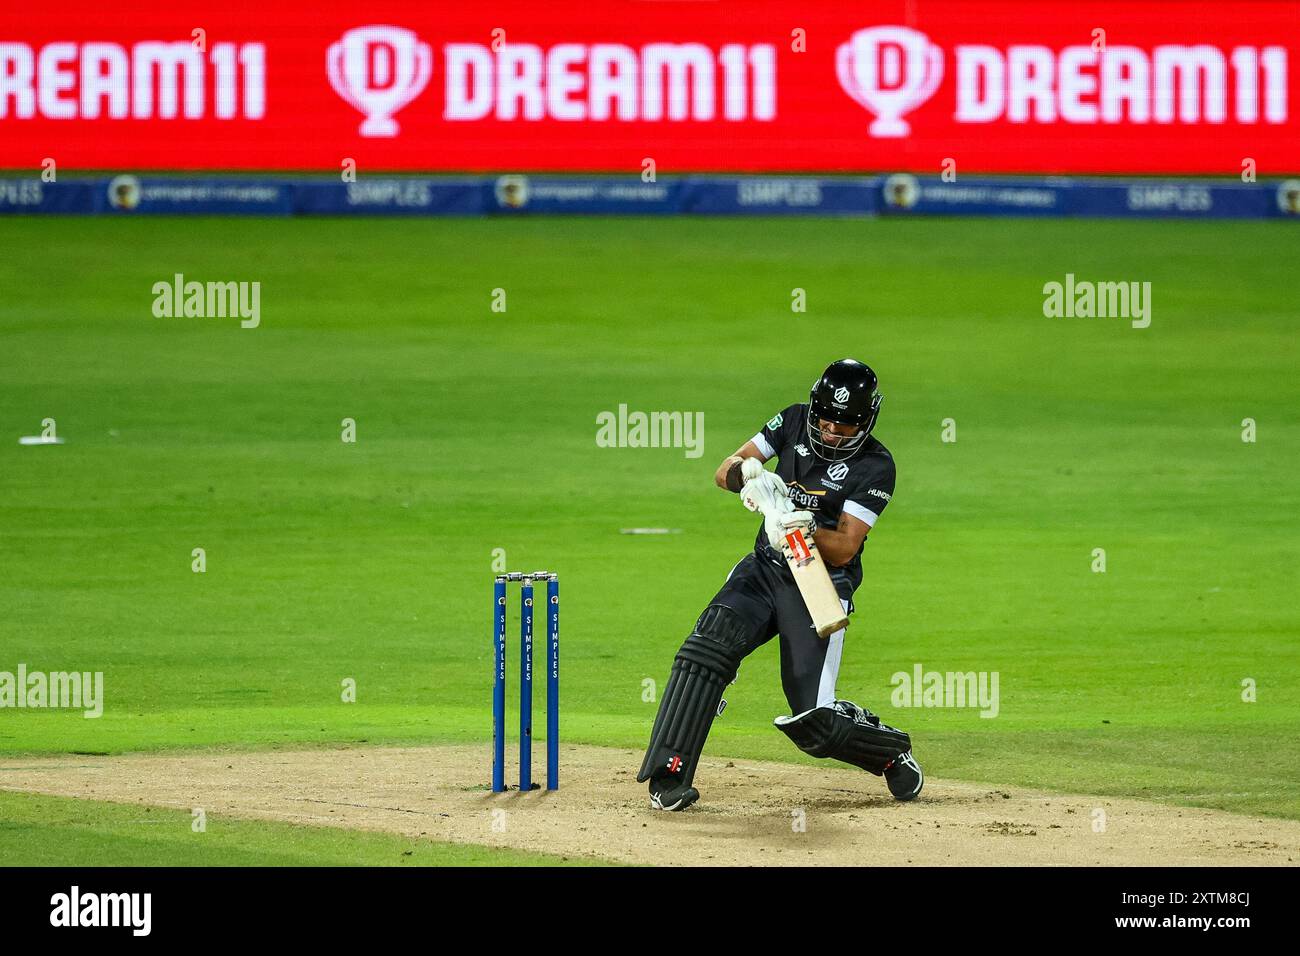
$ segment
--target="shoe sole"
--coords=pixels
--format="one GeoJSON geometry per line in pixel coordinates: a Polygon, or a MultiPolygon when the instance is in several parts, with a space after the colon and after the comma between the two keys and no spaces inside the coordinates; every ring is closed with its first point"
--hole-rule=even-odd
{"type": "Polygon", "coordinates": [[[897,801],[902,802],[907,802],[916,798],[920,793],[923,787],[924,780],[922,779],[916,789],[910,794],[900,796],[895,794],[894,796],[897,801]]]}

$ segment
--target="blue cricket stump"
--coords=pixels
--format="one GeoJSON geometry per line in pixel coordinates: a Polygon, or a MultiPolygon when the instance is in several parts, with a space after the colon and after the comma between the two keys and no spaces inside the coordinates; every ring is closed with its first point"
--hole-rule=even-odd
{"type": "Polygon", "coordinates": [[[533,653],[533,614],[534,592],[533,582],[530,578],[524,582],[521,591],[520,668],[520,704],[519,727],[520,753],[519,758],[520,790],[526,792],[532,789],[531,772],[532,741],[533,653]]]}
{"type": "Polygon", "coordinates": [[[505,712],[506,630],[506,579],[497,578],[494,589],[494,610],[495,616],[494,649],[493,722],[493,746],[492,791],[503,792],[506,788],[504,781],[505,736],[504,732],[505,712]]]}
{"type": "Polygon", "coordinates": [[[520,665],[520,791],[533,790],[531,759],[532,755],[532,730],[534,630],[533,625],[535,582],[546,580],[546,628],[547,790],[558,790],[559,738],[559,593],[558,574],[541,571],[528,573],[513,572],[496,576],[494,583],[494,644],[492,791],[505,792],[505,733],[507,586],[510,581],[521,582],[520,665]]]}
{"type": "Polygon", "coordinates": [[[558,575],[551,574],[547,583],[547,638],[548,658],[547,691],[547,790],[558,790],[559,739],[559,592],[558,575]]]}

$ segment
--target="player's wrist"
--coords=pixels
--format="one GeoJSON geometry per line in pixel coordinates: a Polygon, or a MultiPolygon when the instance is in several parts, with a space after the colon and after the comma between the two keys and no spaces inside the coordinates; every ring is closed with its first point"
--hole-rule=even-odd
{"type": "Polygon", "coordinates": [[[726,489],[734,493],[738,493],[742,490],[743,484],[742,471],[743,459],[738,456],[732,456],[726,473],[725,482],[726,489]]]}

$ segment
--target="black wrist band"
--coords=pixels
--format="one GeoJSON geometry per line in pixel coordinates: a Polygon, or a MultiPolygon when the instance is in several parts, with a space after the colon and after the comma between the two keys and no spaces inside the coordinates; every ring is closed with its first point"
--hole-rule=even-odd
{"type": "Polygon", "coordinates": [[[732,464],[727,473],[726,478],[726,485],[728,490],[732,492],[739,493],[742,489],[743,484],[741,474],[741,469],[744,462],[739,460],[732,464]]]}

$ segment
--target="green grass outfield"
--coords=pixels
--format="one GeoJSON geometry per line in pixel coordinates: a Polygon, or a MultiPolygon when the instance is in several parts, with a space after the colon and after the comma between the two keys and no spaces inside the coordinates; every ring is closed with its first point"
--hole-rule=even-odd
{"type": "MultiPolygon", "coordinates": [[[[0,710],[0,755],[368,741],[375,744],[485,741],[489,732],[491,572],[495,548],[513,569],[558,568],[563,580],[563,736],[569,741],[643,748],[653,716],[642,682],[665,682],[674,650],[754,534],[755,518],[711,484],[716,463],[806,390],[827,361],[852,354],[876,366],[886,398],[877,432],[898,460],[898,492],[866,548],[867,577],[845,651],[839,691],[910,731],[930,773],[1300,818],[1300,672],[1296,600],[1299,519],[1296,263],[1300,232],[1286,223],[751,219],[281,220],[0,218],[0,669],[104,671],[106,708],[98,720],[63,711],[0,710]],[[154,318],[151,287],[178,272],[196,280],[261,281],[261,327],[243,330],[235,319],[154,318]],[[1134,330],[1125,319],[1045,319],[1042,285],[1065,278],[1151,282],[1152,326],[1134,330]],[[620,407],[705,413],[704,452],[596,447],[596,415],[620,407]],[[892,708],[889,677],[920,663],[926,670],[999,672],[1000,711],[892,708]],[[66,445],[19,447],[49,416],[66,445]],[[639,525],[682,529],[667,537],[618,534],[639,525]],[[357,703],[340,702],[343,679],[357,681],[357,703]],[[944,418],[957,421],[957,442],[939,441],[944,418]],[[339,440],[346,417],[357,420],[357,443],[339,440]],[[1240,440],[1245,417],[1259,423],[1256,443],[1240,440]],[[1091,572],[1093,548],[1106,549],[1106,573],[1091,572]],[[806,290],[807,312],[791,313],[794,288],[806,290]],[[207,573],[190,571],[196,547],[206,549],[207,573]],[[490,311],[495,288],[506,290],[507,312],[490,311]],[[1245,679],[1256,681],[1257,701],[1242,702],[1245,679]]],[[[784,710],[774,641],[747,661],[708,746],[716,754],[806,761],[770,723],[784,710]]],[[[98,836],[134,853],[119,827],[98,836]]],[[[21,801],[4,798],[0,820],[11,820],[21,801]]]]}
{"type": "Polygon", "coordinates": [[[15,793],[0,791],[0,843],[6,847],[6,865],[95,867],[154,866],[528,866],[588,865],[596,861],[369,832],[213,817],[205,819],[201,830],[195,831],[196,820],[189,811],[15,793]]]}

